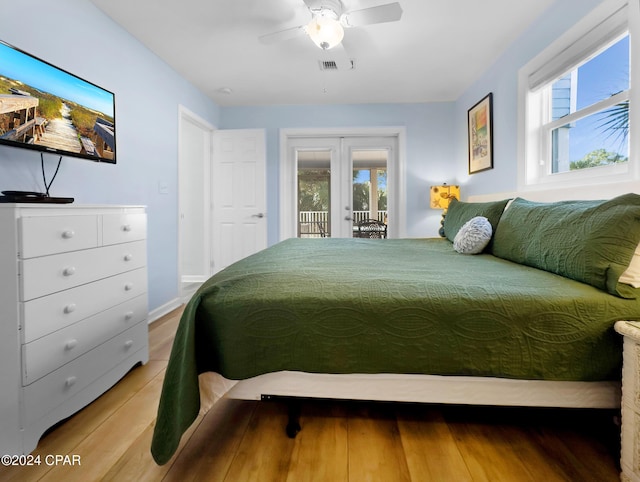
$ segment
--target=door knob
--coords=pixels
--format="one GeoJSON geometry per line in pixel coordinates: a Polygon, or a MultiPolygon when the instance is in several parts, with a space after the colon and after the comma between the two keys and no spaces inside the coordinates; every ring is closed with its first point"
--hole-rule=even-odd
{"type": "Polygon", "coordinates": [[[264,218],[265,216],[265,214],[263,213],[256,213],[258,214],[253,214],[252,217],[260,218],[264,218]]]}

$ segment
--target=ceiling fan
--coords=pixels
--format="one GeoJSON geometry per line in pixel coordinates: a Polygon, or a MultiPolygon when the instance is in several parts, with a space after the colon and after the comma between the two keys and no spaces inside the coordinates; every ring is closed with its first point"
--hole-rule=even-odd
{"type": "Polygon", "coordinates": [[[266,45],[294,38],[302,34],[307,34],[318,47],[324,50],[330,49],[341,43],[344,35],[344,28],[359,27],[373,24],[397,21],[401,19],[403,11],[400,4],[396,2],[368,8],[350,11],[345,8],[341,0],[303,0],[311,12],[312,20],[307,24],[260,36],[259,40],[266,45]]]}

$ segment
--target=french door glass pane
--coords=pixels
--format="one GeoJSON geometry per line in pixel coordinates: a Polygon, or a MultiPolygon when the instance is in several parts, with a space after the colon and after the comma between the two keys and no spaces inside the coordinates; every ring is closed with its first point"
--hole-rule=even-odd
{"type": "Polygon", "coordinates": [[[331,237],[330,223],[331,201],[331,185],[330,152],[326,151],[299,151],[298,156],[298,237],[304,238],[331,237]]]}
{"type": "Polygon", "coordinates": [[[352,150],[353,174],[353,223],[355,232],[358,222],[368,219],[374,219],[388,224],[387,207],[387,162],[388,150],[352,150]]]}

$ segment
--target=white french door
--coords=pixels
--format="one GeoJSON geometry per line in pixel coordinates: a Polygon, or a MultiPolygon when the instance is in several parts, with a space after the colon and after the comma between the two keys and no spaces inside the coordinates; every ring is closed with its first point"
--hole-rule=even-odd
{"type": "Polygon", "coordinates": [[[389,184],[389,173],[396,162],[397,142],[395,137],[354,137],[343,139],[343,158],[347,160],[350,169],[351,185],[347,187],[351,196],[352,216],[352,222],[354,229],[358,222],[368,219],[373,219],[384,223],[390,231],[397,232],[395,216],[389,216],[388,200],[395,195],[395,188],[389,184]]]}
{"type": "Polygon", "coordinates": [[[328,136],[318,135],[312,136],[290,135],[280,141],[286,152],[281,158],[281,238],[296,237],[352,237],[358,221],[371,218],[386,222],[389,235],[397,237],[403,230],[403,209],[401,205],[402,180],[398,135],[362,135],[328,136]]]}
{"type": "Polygon", "coordinates": [[[341,140],[336,138],[298,138],[290,146],[292,158],[296,173],[294,220],[296,237],[317,237],[317,235],[331,237],[345,237],[350,236],[351,202],[348,190],[344,186],[349,170],[348,162],[344,162],[341,153],[341,140]]]}

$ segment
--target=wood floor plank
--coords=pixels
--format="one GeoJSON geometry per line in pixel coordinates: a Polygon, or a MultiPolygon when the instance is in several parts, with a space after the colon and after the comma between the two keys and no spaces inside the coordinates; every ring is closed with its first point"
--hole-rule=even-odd
{"type": "Polygon", "coordinates": [[[164,360],[168,361],[176,330],[180,320],[181,309],[179,313],[175,313],[163,320],[152,324],[150,328],[149,346],[150,360],[164,360]]]}
{"type": "Polygon", "coordinates": [[[234,459],[224,480],[230,482],[240,481],[273,482],[286,480],[295,442],[282,434],[287,422],[287,410],[285,404],[278,402],[262,402],[257,405],[234,459]]]}
{"type": "Polygon", "coordinates": [[[609,418],[610,414],[606,411],[573,411],[569,410],[561,412],[550,421],[541,421],[538,427],[530,429],[529,439],[536,442],[549,460],[561,467],[568,480],[577,480],[607,482],[619,481],[619,430],[609,418]]]}
{"type": "Polygon", "coordinates": [[[258,402],[241,400],[222,399],[203,417],[202,421],[186,443],[183,452],[172,465],[164,482],[181,482],[209,480],[214,481],[224,481],[245,434],[258,402]]]}
{"type": "MultiPolygon", "coordinates": [[[[154,424],[150,424],[142,433],[129,447],[118,460],[101,479],[102,482],[117,482],[124,481],[153,482],[162,480],[171,467],[171,462],[160,467],[154,462],[150,452],[150,448],[153,432],[154,424]]],[[[178,454],[182,447],[179,447],[178,454]]]]}
{"type": "Polygon", "coordinates": [[[296,438],[287,480],[289,482],[307,482],[320,481],[345,482],[349,480],[348,463],[348,455],[349,451],[347,422],[348,414],[344,403],[327,401],[319,402],[308,401],[302,404],[300,423],[302,428],[296,438]]]}
{"type": "Polygon", "coordinates": [[[152,482],[163,480],[176,461],[195,430],[196,430],[204,417],[200,414],[183,436],[174,456],[165,464],[161,466],[157,465],[153,459],[150,449],[155,423],[149,425],[141,435],[134,441],[130,447],[102,479],[102,482],[112,481],[117,482],[123,481],[152,482]]]}
{"type": "Polygon", "coordinates": [[[351,409],[348,421],[349,453],[349,481],[353,482],[368,481],[378,481],[382,482],[391,481],[399,482],[411,480],[395,416],[391,404],[354,404],[351,409]]]}
{"type": "Polygon", "coordinates": [[[474,481],[488,482],[503,481],[517,482],[526,481],[531,481],[523,465],[518,461],[504,455],[509,449],[501,444],[496,445],[494,441],[488,438],[482,427],[471,424],[460,424],[454,429],[454,434],[461,452],[474,481]]]}
{"type": "MultiPolygon", "coordinates": [[[[513,469],[519,471],[522,466],[521,480],[534,481],[544,480],[546,482],[563,482],[567,480],[565,472],[561,468],[554,460],[550,460],[546,458],[544,452],[540,451],[538,445],[527,436],[527,429],[516,426],[506,425],[500,425],[491,430],[490,440],[493,445],[502,447],[510,453],[512,458],[518,461],[518,464],[512,463],[513,469]]],[[[504,466],[509,464],[501,464],[504,466]]],[[[511,473],[507,470],[507,474],[511,473]]]]}
{"type": "MultiPolygon", "coordinates": [[[[555,438],[557,434],[556,430],[563,425],[563,417],[570,414],[579,415],[577,410],[564,411],[560,409],[546,410],[531,408],[485,407],[460,407],[456,408],[443,407],[446,421],[455,437],[467,465],[475,480],[539,481],[596,480],[603,482],[619,480],[619,472],[608,470],[607,463],[602,464],[595,456],[592,460],[599,467],[596,472],[584,471],[584,464],[574,459],[584,457],[585,452],[580,450],[573,452],[562,446],[566,437],[555,438]],[[554,427],[554,435],[544,437],[545,428],[550,424],[554,427]],[[551,415],[558,418],[549,421],[551,415]],[[592,478],[594,474],[598,474],[597,478],[592,478]]],[[[592,449],[596,441],[591,441],[587,443],[592,449]]],[[[594,411],[582,413],[587,418],[594,411]]],[[[575,429],[571,429],[569,433],[575,433],[575,429]]]]}
{"type": "Polygon", "coordinates": [[[396,410],[403,449],[406,457],[411,479],[417,481],[446,481],[469,482],[473,480],[468,470],[454,438],[440,411],[426,406],[410,404],[397,405],[396,410]]]}

